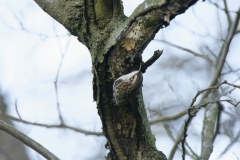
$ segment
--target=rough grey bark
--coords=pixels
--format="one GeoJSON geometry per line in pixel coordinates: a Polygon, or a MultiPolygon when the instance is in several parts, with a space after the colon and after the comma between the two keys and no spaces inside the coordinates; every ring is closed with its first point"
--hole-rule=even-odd
{"type": "Polygon", "coordinates": [[[141,89],[135,94],[130,97],[128,102],[121,106],[115,106],[113,99],[112,86],[114,81],[120,76],[137,69],[142,62],[142,58],[141,54],[148,44],[154,37],[158,30],[169,25],[169,23],[175,16],[184,12],[189,7],[194,4],[197,0],[146,0],[136,8],[130,17],[126,17],[123,12],[122,0],[73,0],[69,1],[59,0],[35,0],[36,3],[46,12],[68,29],[71,34],[77,36],[80,42],[87,46],[91,54],[92,60],[92,64],[94,100],[97,102],[97,107],[99,115],[102,121],[103,132],[108,141],[106,147],[110,149],[107,159],[162,159],[166,159],[165,155],[156,149],[154,136],[152,135],[146,112],[144,105],[141,89]]]}

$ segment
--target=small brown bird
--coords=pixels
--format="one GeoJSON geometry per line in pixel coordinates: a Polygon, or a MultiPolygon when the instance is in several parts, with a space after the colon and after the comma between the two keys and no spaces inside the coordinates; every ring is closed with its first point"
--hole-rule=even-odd
{"type": "Polygon", "coordinates": [[[140,67],[138,71],[134,71],[125,75],[123,75],[116,80],[113,85],[113,96],[117,105],[118,105],[126,101],[126,97],[127,99],[129,95],[131,95],[132,92],[136,90],[143,85],[142,84],[143,79],[141,69],[141,64],[140,67]]]}

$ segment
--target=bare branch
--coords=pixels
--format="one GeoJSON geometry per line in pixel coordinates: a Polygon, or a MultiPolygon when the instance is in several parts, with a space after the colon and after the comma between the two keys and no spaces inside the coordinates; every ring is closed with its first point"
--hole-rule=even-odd
{"type": "Polygon", "coordinates": [[[92,135],[99,136],[103,136],[102,132],[93,132],[86,130],[82,129],[69,126],[63,123],[59,124],[53,124],[53,125],[38,123],[30,122],[25,120],[16,118],[12,116],[4,114],[3,116],[10,119],[11,120],[22,123],[27,124],[28,124],[41,127],[52,128],[64,128],[76,131],[77,132],[82,133],[86,135],[92,135]]]}
{"type": "Polygon", "coordinates": [[[201,131],[203,132],[201,139],[202,137],[202,148],[201,153],[199,157],[199,160],[204,160],[209,159],[210,156],[213,150],[214,135],[215,131],[216,119],[218,112],[218,104],[216,103],[212,104],[214,105],[210,105],[208,106],[207,117],[206,115],[203,121],[205,123],[203,124],[204,128],[205,129],[201,131]]]}
{"type": "Polygon", "coordinates": [[[197,93],[193,99],[191,104],[188,110],[188,117],[185,122],[183,129],[183,132],[182,130],[181,135],[183,136],[182,143],[183,156],[182,154],[183,159],[185,159],[185,148],[184,143],[186,139],[187,135],[187,129],[190,124],[192,120],[196,115],[200,108],[205,106],[209,104],[217,103],[222,102],[227,102],[236,107],[240,102],[235,103],[231,100],[227,99],[224,100],[210,101],[204,103],[196,106],[193,106],[197,98],[201,93],[205,92],[209,92],[209,91],[214,89],[218,89],[220,85],[226,84],[236,88],[240,89],[240,86],[233,84],[229,83],[226,81],[223,82],[213,87],[210,87],[206,89],[197,92],[197,93]]]}
{"type": "Polygon", "coordinates": [[[40,144],[24,134],[20,132],[11,126],[4,122],[5,121],[0,120],[0,129],[4,131],[21,141],[28,146],[33,149],[44,157],[49,160],[59,160],[59,158],[58,158],[53,154],[45,148],[40,144]]]}
{"type": "Polygon", "coordinates": [[[203,54],[198,53],[186,48],[173,44],[164,40],[162,40],[154,39],[154,40],[165,43],[171,46],[187,52],[190,53],[195,56],[198,57],[202,58],[211,64],[212,63],[213,63],[211,59],[206,55],[201,55],[203,54]]]}
{"type": "MultiPolygon", "coordinates": [[[[223,45],[219,55],[217,61],[214,72],[214,76],[209,86],[211,87],[208,88],[204,90],[200,91],[199,91],[193,99],[191,104],[189,108],[195,108],[190,110],[188,110],[190,115],[193,117],[189,119],[189,117],[185,123],[185,124],[178,137],[170,153],[170,158],[172,159],[176,150],[177,147],[181,140],[181,137],[184,137],[182,141],[182,145],[184,148],[184,142],[187,135],[185,131],[186,131],[188,126],[191,122],[192,118],[194,117],[198,110],[199,109],[195,110],[199,107],[193,107],[193,103],[194,104],[198,95],[204,92],[204,93],[199,104],[201,104],[208,99],[207,98],[207,97],[211,89],[218,89],[219,86],[225,83],[226,85],[227,83],[227,81],[225,81],[215,86],[214,85],[215,85],[220,75],[226,58],[229,48],[230,44],[232,40],[238,24],[240,15],[239,12],[236,16],[234,21],[233,22],[229,32],[223,45]],[[214,86],[214,87],[212,87],[210,86],[214,86]]],[[[183,158],[185,158],[184,155],[186,154],[183,154],[183,158]]]]}
{"type": "Polygon", "coordinates": [[[206,50],[209,51],[210,54],[216,59],[217,59],[217,57],[214,53],[209,47],[210,46],[205,46],[206,50]]]}
{"type": "MultiPolygon", "coordinates": [[[[63,120],[60,109],[60,107],[58,93],[58,83],[59,75],[63,61],[67,50],[70,42],[70,37],[71,39],[70,35],[67,43],[67,44],[64,51],[62,51],[61,47],[59,46],[61,46],[59,38],[55,28],[55,25],[54,26],[54,31],[57,38],[58,44],[59,47],[61,52],[62,52],[61,54],[61,58],[60,62],[56,76],[54,84],[55,88],[56,99],[57,107],[59,118],[61,123],[64,123],[63,120]]],[[[54,24],[56,23],[52,23],[54,24]]]]}
{"type": "MultiPolygon", "coordinates": [[[[166,131],[168,135],[172,140],[173,142],[174,140],[174,138],[171,130],[170,129],[169,124],[167,124],[164,120],[162,123],[164,128],[165,128],[166,131]]],[[[155,113],[161,117],[162,115],[162,113],[157,111],[151,110],[151,111],[155,113]]]]}
{"type": "Polygon", "coordinates": [[[240,68],[238,68],[238,69],[227,72],[220,74],[223,75],[230,74],[231,73],[240,71],[240,68]]]}
{"type": "Polygon", "coordinates": [[[171,120],[175,120],[187,114],[189,112],[186,110],[183,111],[175,115],[163,117],[160,117],[156,119],[152,120],[151,120],[148,122],[152,125],[159,122],[171,120]]]}
{"type": "Polygon", "coordinates": [[[240,137],[240,131],[238,131],[237,135],[233,138],[231,138],[231,141],[225,149],[218,158],[219,158],[227,152],[239,139],[240,137]]]}
{"type": "Polygon", "coordinates": [[[227,81],[223,81],[226,83],[224,84],[227,84],[233,87],[238,88],[240,89],[240,85],[236,85],[228,82],[227,81]]]}
{"type": "Polygon", "coordinates": [[[188,148],[192,154],[193,159],[198,159],[199,156],[197,155],[189,145],[187,142],[187,140],[185,143],[188,148]]]}
{"type": "Polygon", "coordinates": [[[232,22],[230,15],[228,11],[228,8],[226,0],[223,0],[225,9],[224,11],[227,17],[229,28],[232,22]]]}
{"type": "Polygon", "coordinates": [[[229,13],[236,13],[236,11],[230,11],[225,8],[220,7],[217,3],[213,2],[210,0],[208,1],[215,6],[217,8],[221,10],[225,11],[229,13]]]}
{"type": "Polygon", "coordinates": [[[233,152],[233,153],[237,159],[238,160],[239,160],[238,156],[233,152]]]}
{"type": "Polygon", "coordinates": [[[182,136],[184,133],[184,129],[182,128],[173,146],[168,157],[168,160],[172,160],[173,158],[179,143],[180,143],[182,136]]]}
{"type": "MultiPolygon", "coordinates": [[[[174,143],[175,141],[175,137],[174,139],[171,129],[170,131],[169,123],[168,125],[166,121],[162,121],[162,124],[166,131],[168,135],[171,139],[174,143]]],[[[189,155],[192,159],[196,159],[198,156],[196,154],[186,142],[186,145],[189,149],[192,154],[191,155],[188,151],[186,152],[188,156],[189,155]]],[[[160,112],[158,112],[154,110],[150,110],[150,111],[155,113],[161,117],[162,117],[162,113],[160,112]]],[[[183,150],[178,146],[178,148],[181,152],[183,150]]]]}
{"type": "Polygon", "coordinates": [[[141,69],[142,73],[145,73],[148,67],[150,66],[162,55],[163,51],[164,50],[158,51],[160,50],[156,50],[155,52],[154,50],[154,55],[142,65],[141,69]]]}
{"type": "Polygon", "coordinates": [[[194,106],[193,105],[196,101],[197,97],[201,94],[208,91],[209,93],[210,90],[217,89],[222,85],[227,83],[227,81],[225,81],[215,86],[207,88],[208,89],[204,89],[197,92],[197,93],[192,100],[192,103],[191,103],[189,108],[193,108],[194,106]]]}
{"type": "MultiPolygon", "coordinates": [[[[217,62],[215,68],[214,76],[209,86],[214,86],[217,82],[217,81],[221,74],[222,69],[224,65],[225,60],[229,50],[229,47],[233,38],[239,22],[240,14],[238,13],[235,18],[235,19],[232,24],[230,28],[230,31],[229,31],[225,41],[221,49],[220,53],[216,62],[217,62]]],[[[207,96],[209,92],[205,92],[205,95],[202,97],[206,97],[207,96]]]]}
{"type": "Polygon", "coordinates": [[[22,119],[19,113],[17,105],[17,99],[15,99],[15,109],[19,118],[22,119]]]}
{"type": "Polygon", "coordinates": [[[64,123],[63,120],[62,115],[60,110],[60,106],[58,96],[58,83],[59,75],[62,65],[63,61],[69,45],[71,38],[71,36],[69,35],[67,44],[63,52],[61,48],[61,44],[59,38],[59,37],[56,30],[55,23],[53,22],[54,25],[53,26],[55,34],[56,38],[57,36],[57,40],[59,48],[59,49],[61,52],[61,58],[57,73],[54,84],[55,88],[56,99],[57,107],[58,114],[60,122],[63,123],[64,123]]]}

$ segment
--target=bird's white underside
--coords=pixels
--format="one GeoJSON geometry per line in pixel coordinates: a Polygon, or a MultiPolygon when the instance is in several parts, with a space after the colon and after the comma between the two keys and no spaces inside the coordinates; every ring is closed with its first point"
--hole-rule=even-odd
{"type": "Polygon", "coordinates": [[[125,75],[123,75],[116,80],[116,81],[120,79],[122,79],[124,81],[129,81],[131,77],[137,73],[139,71],[134,71],[125,75]]]}

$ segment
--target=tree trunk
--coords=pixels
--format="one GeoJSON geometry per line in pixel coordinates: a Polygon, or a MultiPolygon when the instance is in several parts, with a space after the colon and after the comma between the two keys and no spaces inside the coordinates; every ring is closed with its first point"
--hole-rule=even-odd
{"type": "Polygon", "coordinates": [[[140,64],[145,65],[142,61],[142,52],[160,29],[169,25],[169,23],[175,16],[184,12],[189,7],[197,1],[195,0],[146,0],[136,8],[130,17],[126,17],[123,12],[122,1],[118,0],[70,0],[72,1],[56,0],[52,1],[46,0],[34,0],[42,9],[67,28],[71,34],[77,36],[80,42],[87,46],[91,54],[92,60],[92,64],[94,100],[97,102],[97,107],[99,115],[102,121],[103,132],[108,141],[106,147],[110,149],[107,159],[159,159],[163,160],[167,159],[164,154],[156,149],[154,136],[152,134],[144,105],[141,89],[130,97],[124,105],[116,106],[113,97],[113,83],[117,78],[134,70],[138,69],[140,64]]]}

